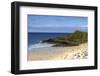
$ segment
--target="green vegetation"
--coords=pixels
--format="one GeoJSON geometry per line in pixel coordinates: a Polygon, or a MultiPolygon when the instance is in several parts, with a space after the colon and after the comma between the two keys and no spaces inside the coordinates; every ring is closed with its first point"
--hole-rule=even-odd
{"type": "Polygon", "coordinates": [[[53,39],[44,40],[43,42],[46,42],[56,44],[55,46],[67,46],[65,45],[70,46],[72,46],[79,45],[79,44],[87,42],[87,38],[88,40],[87,36],[88,36],[87,32],[75,31],[75,32],[68,36],[67,34],[67,36],[63,36],[57,37],[53,39]]]}

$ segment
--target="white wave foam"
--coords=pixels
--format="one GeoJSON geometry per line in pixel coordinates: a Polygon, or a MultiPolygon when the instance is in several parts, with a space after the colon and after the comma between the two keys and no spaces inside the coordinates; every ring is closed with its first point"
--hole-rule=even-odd
{"type": "Polygon", "coordinates": [[[34,48],[41,48],[48,47],[52,47],[54,44],[43,43],[39,42],[41,43],[34,44],[30,46],[29,45],[29,50],[33,49],[34,48]]]}

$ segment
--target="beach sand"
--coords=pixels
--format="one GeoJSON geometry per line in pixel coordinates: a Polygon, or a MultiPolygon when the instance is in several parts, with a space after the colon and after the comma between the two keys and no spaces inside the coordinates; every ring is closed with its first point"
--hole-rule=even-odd
{"type": "Polygon", "coordinates": [[[28,61],[33,61],[36,60],[34,61],[39,60],[60,60],[75,59],[83,59],[87,58],[88,54],[88,47],[87,43],[83,43],[85,44],[80,44],[79,46],[75,46],[63,47],[55,47],[41,48],[35,48],[28,51],[28,61]]]}

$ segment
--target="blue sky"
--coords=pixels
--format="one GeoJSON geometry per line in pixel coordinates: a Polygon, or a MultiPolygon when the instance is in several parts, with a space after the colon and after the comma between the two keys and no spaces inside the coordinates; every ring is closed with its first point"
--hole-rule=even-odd
{"type": "Polygon", "coordinates": [[[87,31],[88,19],[88,17],[84,17],[74,16],[57,16],[43,15],[28,15],[28,32],[47,32],[48,34],[48,32],[52,33],[50,32],[55,33],[69,33],[73,32],[77,30],[83,31],[87,31]]]}

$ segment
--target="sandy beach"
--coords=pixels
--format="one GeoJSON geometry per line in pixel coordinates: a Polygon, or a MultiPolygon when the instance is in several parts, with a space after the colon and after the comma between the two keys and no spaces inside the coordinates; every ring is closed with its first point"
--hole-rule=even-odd
{"type": "Polygon", "coordinates": [[[84,44],[81,44],[77,46],[62,47],[55,47],[41,48],[35,48],[28,51],[28,61],[33,61],[36,60],[34,61],[39,60],[60,60],[75,59],[83,59],[87,58],[88,52],[88,44],[86,43],[82,43],[84,44]]]}

